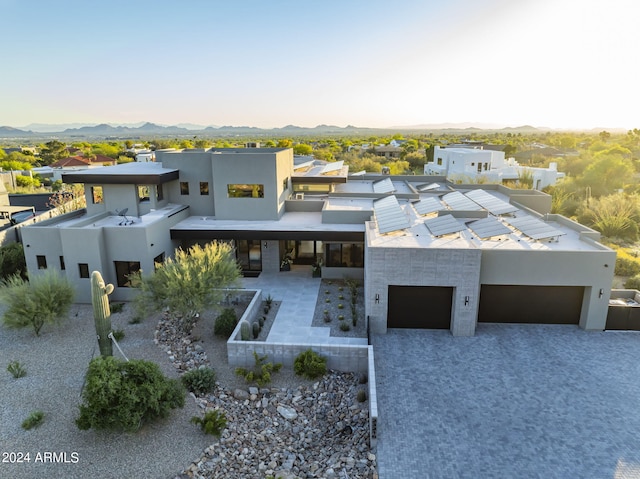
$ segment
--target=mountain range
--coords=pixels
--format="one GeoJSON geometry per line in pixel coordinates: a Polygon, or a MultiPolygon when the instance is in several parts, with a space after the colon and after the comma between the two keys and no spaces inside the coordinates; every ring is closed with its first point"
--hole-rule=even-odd
{"type": "MultiPolygon", "coordinates": [[[[493,125],[473,123],[459,123],[425,124],[384,128],[357,127],[350,125],[343,127],[322,124],[312,128],[293,125],[269,129],[247,126],[205,126],[187,123],[168,126],[147,122],[121,125],[104,124],[88,125],[79,123],[62,125],[42,124],[31,124],[20,129],[8,126],[0,126],[0,138],[7,138],[74,138],[78,137],[116,139],[133,139],[152,136],[165,136],[188,137],[196,136],[261,135],[312,135],[335,134],[339,135],[350,134],[379,134],[396,131],[411,132],[438,131],[442,132],[459,133],[488,130],[500,132],[523,133],[531,133],[551,131],[551,128],[526,126],[500,128],[493,125]]],[[[606,129],[611,132],[625,132],[620,129],[606,129]]],[[[605,128],[593,129],[599,132],[605,128]]]]}

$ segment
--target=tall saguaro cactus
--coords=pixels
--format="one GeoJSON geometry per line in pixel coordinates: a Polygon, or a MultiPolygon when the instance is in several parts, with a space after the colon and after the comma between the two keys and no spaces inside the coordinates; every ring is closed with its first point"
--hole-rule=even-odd
{"type": "Polygon", "coordinates": [[[108,295],[112,293],[114,288],[112,284],[106,285],[99,271],[93,271],[91,277],[91,292],[95,326],[101,355],[104,357],[113,355],[111,339],[108,336],[111,330],[110,309],[108,295]]]}

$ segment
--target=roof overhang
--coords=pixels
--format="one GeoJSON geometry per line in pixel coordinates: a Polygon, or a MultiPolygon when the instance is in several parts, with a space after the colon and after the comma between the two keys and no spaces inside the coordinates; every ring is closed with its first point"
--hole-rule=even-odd
{"type": "Polygon", "coordinates": [[[208,230],[202,229],[183,229],[171,228],[171,239],[182,240],[211,240],[220,239],[271,240],[293,240],[351,242],[364,242],[364,231],[306,231],[284,230],[254,230],[248,229],[244,230],[238,229],[233,230],[215,229],[208,230]]]}

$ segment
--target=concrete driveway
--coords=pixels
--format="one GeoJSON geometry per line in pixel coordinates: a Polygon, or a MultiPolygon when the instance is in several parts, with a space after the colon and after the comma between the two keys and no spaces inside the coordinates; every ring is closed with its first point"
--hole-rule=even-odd
{"type": "Polygon", "coordinates": [[[474,338],[455,338],[446,330],[393,330],[373,338],[376,368],[379,417],[378,428],[378,462],[380,479],[507,478],[556,478],[569,479],[640,478],[640,333],[614,332],[587,332],[569,325],[514,325],[480,324],[474,338]]]}

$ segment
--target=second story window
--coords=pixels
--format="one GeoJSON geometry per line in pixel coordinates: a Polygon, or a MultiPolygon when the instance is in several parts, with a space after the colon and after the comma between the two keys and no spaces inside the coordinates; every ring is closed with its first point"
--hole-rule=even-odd
{"type": "Polygon", "coordinates": [[[140,202],[147,201],[149,201],[150,197],[149,196],[149,187],[145,185],[140,185],[137,187],[138,193],[138,198],[140,202]]]}
{"type": "Polygon", "coordinates": [[[200,182],[200,195],[209,195],[209,183],[207,182],[200,182]]]}
{"type": "Polygon", "coordinates": [[[42,255],[37,255],[36,257],[38,270],[39,269],[47,269],[47,267],[46,256],[42,255]]]}
{"type": "Polygon", "coordinates": [[[93,204],[102,204],[104,201],[103,194],[103,190],[102,186],[94,186],[91,188],[92,196],[92,200],[93,204]]]}
{"type": "Polygon", "coordinates": [[[264,198],[264,184],[228,184],[228,198],[264,198]]]}
{"type": "Polygon", "coordinates": [[[187,182],[180,182],[180,194],[183,195],[189,195],[189,183],[187,182]]]}

